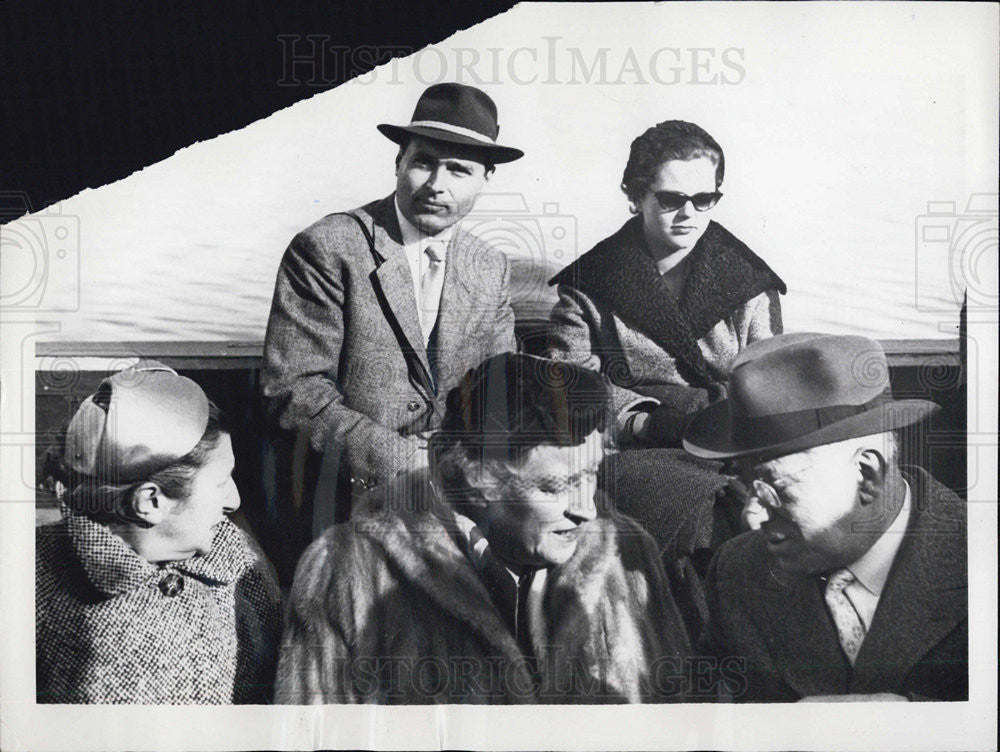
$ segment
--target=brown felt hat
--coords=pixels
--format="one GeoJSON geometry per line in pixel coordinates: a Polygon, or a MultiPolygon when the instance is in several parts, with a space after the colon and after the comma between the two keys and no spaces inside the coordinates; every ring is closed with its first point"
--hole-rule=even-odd
{"type": "Polygon", "coordinates": [[[396,143],[405,143],[411,134],[429,139],[479,148],[493,164],[513,161],[523,156],[523,151],[496,143],[499,130],[496,105],[489,96],[477,88],[457,83],[442,83],[431,86],[423,92],[418,101],[409,125],[403,126],[380,124],[376,127],[385,136],[396,143]]]}
{"type": "Polygon", "coordinates": [[[696,456],[713,459],[731,459],[750,456],[777,457],[844,440],[899,429],[925,419],[939,409],[935,403],[920,399],[896,400],[892,397],[887,359],[879,342],[862,336],[844,336],[810,333],[778,335],[749,345],[734,362],[729,381],[729,397],[702,410],[692,420],[684,434],[684,448],[696,456]]]}

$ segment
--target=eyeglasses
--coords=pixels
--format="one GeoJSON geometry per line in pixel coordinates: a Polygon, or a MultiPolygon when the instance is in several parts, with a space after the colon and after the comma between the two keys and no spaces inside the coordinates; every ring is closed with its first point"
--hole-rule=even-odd
{"type": "Polygon", "coordinates": [[[748,502],[756,499],[758,503],[767,508],[772,509],[780,508],[782,504],[776,490],[770,485],[760,480],[755,479],[752,483],[752,491],[748,495],[748,502]]]}
{"type": "Polygon", "coordinates": [[[519,495],[525,495],[537,489],[546,494],[556,494],[580,487],[585,483],[595,481],[599,472],[597,467],[588,468],[569,476],[546,475],[539,478],[521,478],[516,476],[508,477],[500,483],[500,491],[513,492],[519,495]]]}
{"type": "Polygon", "coordinates": [[[681,209],[689,200],[696,211],[703,212],[708,210],[715,206],[724,194],[720,192],[707,192],[690,195],[678,192],[662,190],[652,192],[662,211],[675,211],[681,209]]]}

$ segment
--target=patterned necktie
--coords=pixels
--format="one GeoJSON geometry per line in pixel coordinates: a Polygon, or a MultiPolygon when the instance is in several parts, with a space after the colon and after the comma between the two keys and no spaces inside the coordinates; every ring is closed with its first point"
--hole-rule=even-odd
{"type": "Polygon", "coordinates": [[[423,250],[428,260],[428,266],[421,276],[419,311],[421,328],[424,336],[425,345],[429,342],[437,317],[442,287],[445,252],[445,245],[443,241],[437,240],[429,240],[423,250]]]}
{"type": "Polygon", "coordinates": [[[853,666],[866,633],[863,623],[857,611],[844,592],[845,588],[856,579],[848,569],[844,568],[832,573],[827,581],[824,597],[837,628],[840,643],[852,666],[853,666]]]}

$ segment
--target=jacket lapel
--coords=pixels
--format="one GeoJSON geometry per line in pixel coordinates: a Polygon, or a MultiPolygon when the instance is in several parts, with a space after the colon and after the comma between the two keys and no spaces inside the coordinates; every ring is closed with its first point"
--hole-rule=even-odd
{"type": "Polygon", "coordinates": [[[413,280],[402,242],[402,237],[394,207],[393,195],[376,204],[372,212],[374,231],[373,235],[376,249],[383,259],[373,273],[390,310],[385,312],[387,317],[391,316],[398,336],[406,340],[400,345],[407,345],[418,361],[427,382],[421,385],[429,392],[428,396],[433,398],[433,384],[429,376],[430,367],[413,290],[413,280]]]}
{"type": "Polygon", "coordinates": [[[753,620],[766,642],[776,668],[786,683],[800,696],[846,692],[850,675],[850,667],[840,648],[836,630],[828,613],[818,579],[813,577],[795,576],[772,570],[766,585],[747,594],[747,606],[753,615],[753,620]]]}
{"type": "Polygon", "coordinates": [[[470,342],[469,334],[470,324],[478,312],[473,291],[478,288],[474,255],[467,252],[467,246],[475,239],[457,230],[448,248],[439,310],[432,345],[436,352],[433,362],[436,383],[456,383],[464,373],[453,373],[457,369],[464,369],[467,358],[459,358],[454,355],[470,342]]]}
{"type": "Polygon", "coordinates": [[[773,289],[783,294],[787,291],[784,282],[755,254],[744,244],[721,225],[711,221],[704,234],[692,252],[689,260],[690,268],[680,307],[685,313],[694,336],[700,339],[734,310],[765,291],[773,289]]]}
{"type": "MultiPolygon", "coordinates": [[[[967,571],[965,526],[947,500],[935,498],[935,482],[915,467],[906,477],[912,490],[913,517],[903,543],[898,552],[867,636],[858,655],[852,692],[875,692],[871,687],[902,686],[904,677],[926,653],[967,616],[967,571]]],[[[951,505],[964,504],[955,498],[951,505]]]]}

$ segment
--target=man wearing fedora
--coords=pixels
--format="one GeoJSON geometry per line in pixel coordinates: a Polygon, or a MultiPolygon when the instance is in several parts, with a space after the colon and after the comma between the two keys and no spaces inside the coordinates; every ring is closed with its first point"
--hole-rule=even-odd
{"type": "Polygon", "coordinates": [[[745,682],[731,697],[739,701],[968,699],[968,659],[966,510],[963,502],[919,468],[897,465],[897,431],[916,425],[938,409],[925,400],[893,400],[886,359],[878,342],[859,336],[788,334],[752,344],[734,362],[728,399],[700,411],[685,433],[684,447],[697,456],[731,461],[747,491],[745,517],[752,529],[720,547],[708,574],[709,620],[703,643],[714,655],[739,656],[745,663],[745,682]]]}
{"type": "MultiPolygon", "coordinates": [[[[424,433],[438,427],[443,397],[467,370],[492,355],[515,349],[514,318],[508,295],[509,263],[501,253],[457,227],[488,184],[496,164],[517,160],[524,152],[498,144],[497,106],[484,92],[469,86],[444,82],[430,87],[421,95],[409,126],[378,125],[379,132],[398,144],[395,193],[351,211],[329,215],[295,236],[281,261],[266,336],[262,377],[265,409],[270,419],[295,439],[300,457],[311,451],[323,457],[319,479],[325,505],[333,500],[332,488],[339,485],[337,512],[320,509],[300,548],[326,524],[347,514],[348,486],[369,488],[428,463],[424,433]]],[[[296,501],[308,507],[310,491],[296,501]]]]}

